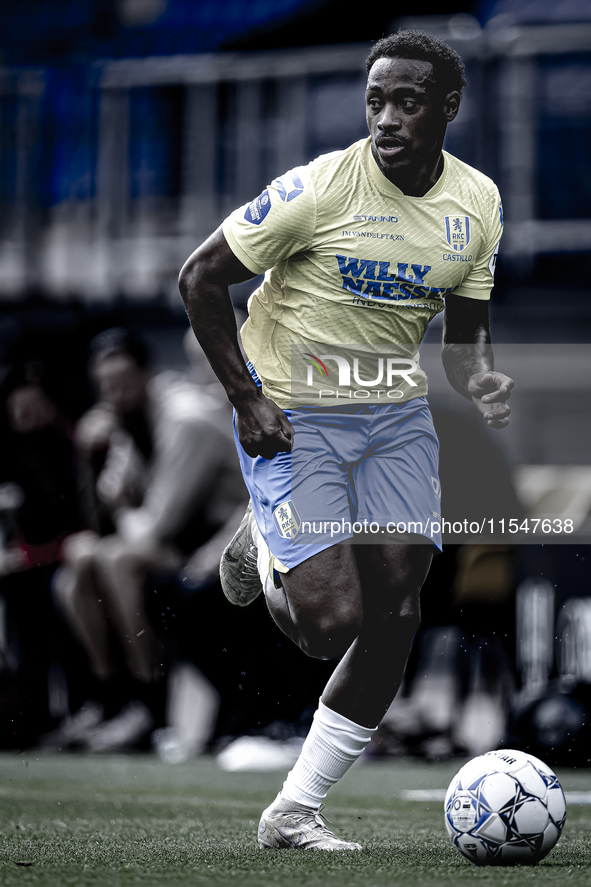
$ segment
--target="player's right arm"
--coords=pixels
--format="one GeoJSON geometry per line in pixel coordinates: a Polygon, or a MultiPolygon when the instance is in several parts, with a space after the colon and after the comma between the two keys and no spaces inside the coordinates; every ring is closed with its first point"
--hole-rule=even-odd
{"type": "Polygon", "coordinates": [[[188,258],[180,272],[179,288],[194,332],[236,411],[236,426],[241,444],[247,454],[252,457],[259,455],[270,460],[278,451],[290,452],[293,434],[293,429],[285,414],[256,384],[247,368],[239,346],[235,317],[228,286],[257,276],[239,260],[231,249],[220,227],[188,258]]]}

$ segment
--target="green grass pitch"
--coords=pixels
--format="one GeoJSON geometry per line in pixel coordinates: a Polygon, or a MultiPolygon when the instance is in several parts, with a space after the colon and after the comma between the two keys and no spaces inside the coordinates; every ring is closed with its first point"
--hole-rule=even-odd
{"type": "MultiPolygon", "coordinates": [[[[444,828],[441,802],[406,801],[402,792],[409,789],[445,789],[462,762],[431,764],[415,761],[360,761],[331,793],[326,811],[337,834],[363,843],[364,852],[340,854],[259,850],[255,842],[259,814],[280,787],[284,774],[233,774],[221,772],[209,756],[183,765],[167,765],[148,755],[106,757],[75,755],[46,756],[35,752],[0,754],[0,884],[52,887],[118,887],[124,885],[198,887],[202,885],[336,887],[388,887],[392,885],[439,887],[469,885],[589,885],[591,881],[591,807],[569,804],[566,828],[558,845],[539,866],[528,868],[476,868],[452,847],[444,828]]],[[[566,791],[591,791],[591,770],[564,770],[557,773],[566,791]]]]}

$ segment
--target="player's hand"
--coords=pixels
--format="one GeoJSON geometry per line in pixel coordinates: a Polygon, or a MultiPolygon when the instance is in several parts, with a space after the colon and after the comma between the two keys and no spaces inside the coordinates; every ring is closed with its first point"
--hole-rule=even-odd
{"type": "Polygon", "coordinates": [[[247,455],[252,457],[261,456],[266,459],[272,459],[277,452],[290,452],[292,448],[293,436],[293,428],[286,415],[272,400],[261,393],[253,399],[250,399],[236,408],[236,426],[240,442],[247,455]]]}
{"type": "Polygon", "coordinates": [[[470,378],[468,385],[468,391],[477,408],[491,428],[500,429],[505,428],[509,423],[510,408],[507,402],[511,395],[514,383],[510,377],[495,371],[475,374],[470,378]]]}

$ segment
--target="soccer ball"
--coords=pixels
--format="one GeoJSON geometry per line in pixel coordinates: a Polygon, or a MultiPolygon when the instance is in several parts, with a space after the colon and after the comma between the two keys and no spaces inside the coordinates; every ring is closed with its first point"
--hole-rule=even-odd
{"type": "Polygon", "coordinates": [[[503,749],[489,752],[473,759],[462,767],[450,783],[445,800],[445,821],[447,830],[453,842],[463,855],[478,865],[532,865],[544,858],[558,841],[566,818],[566,805],[563,791],[553,771],[538,758],[520,751],[503,749]]]}

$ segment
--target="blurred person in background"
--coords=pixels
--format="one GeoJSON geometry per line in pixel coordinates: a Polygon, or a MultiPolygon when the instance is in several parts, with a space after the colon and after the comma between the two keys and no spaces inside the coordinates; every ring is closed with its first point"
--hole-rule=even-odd
{"type": "Polygon", "coordinates": [[[223,536],[209,567],[200,550],[246,500],[233,442],[227,431],[226,404],[203,386],[171,373],[153,374],[144,345],[123,328],[111,328],[91,341],[89,369],[99,400],[78,422],[75,434],[88,530],[68,538],[64,546],[64,565],[55,578],[54,589],[57,601],[88,655],[95,681],[86,704],[62,725],[51,740],[54,745],[80,744],[97,751],[134,745],[163,721],[164,689],[162,648],[145,608],[145,584],[148,574],[175,576],[184,564],[194,580],[207,581],[207,569],[215,575],[217,558],[228,535],[223,536]]]}
{"type": "Polygon", "coordinates": [[[50,389],[45,368],[39,361],[33,361],[8,368],[1,390],[1,401],[3,409],[0,452],[0,592],[5,599],[9,641],[16,660],[18,711],[12,734],[20,746],[34,745],[39,736],[55,724],[49,706],[48,687],[49,671],[53,660],[68,659],[70,652],[67,633],[56,617],[51,598],[50,581],[61,559],[65,539],[80,528],[70,424],[50,389]]]}

